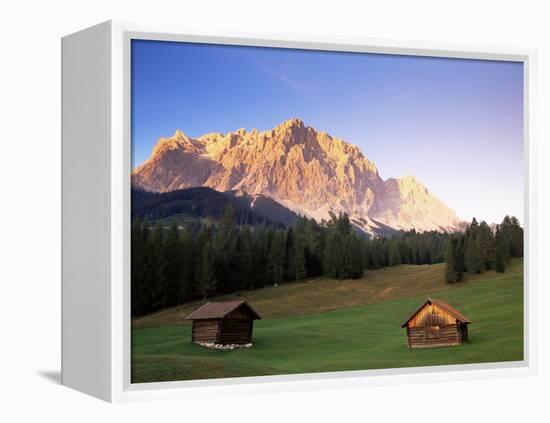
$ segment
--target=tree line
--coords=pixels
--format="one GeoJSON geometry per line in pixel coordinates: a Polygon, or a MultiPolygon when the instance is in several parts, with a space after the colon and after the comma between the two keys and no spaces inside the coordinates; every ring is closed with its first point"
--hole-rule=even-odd
{"type": "Polygon", "coordinates": [[[403,264],[430,264],[444,262],[448,235],[440,232],[401,232],[390,238],[367,238],[354,229],[347,215],[331,215],[329,221],[318,222],[301,216],[292,226],[286,228],[264,225],[240,225],[236,223],[235,210],[231,206],[226,208],[222,218],[215,224],[196,223],[183,225],[174,220],[168,227],[159,220],[154,225],[148,221],[132,220],[131,243],[132,316],[141,315],[201,298],[259,288],[312,277],[325,276],[340,279],[360,278],[366,269],[376,269],[403,264]]]}
{"type": "Polygon", "coordinates": [[[512,257],[523,257],[523,229],[520,225],[518,219],[514,217],[506,216],[500,225],[496,225],[494,232],[484,220],[480,223],[474,218],[463,233],[455,233],[449,236],[445,257],[446,268],[445,275],[447,282],[459,282],[463,280],[465,274],[475,274],[490,270],[495,270],[502,273],[512,257]]]}

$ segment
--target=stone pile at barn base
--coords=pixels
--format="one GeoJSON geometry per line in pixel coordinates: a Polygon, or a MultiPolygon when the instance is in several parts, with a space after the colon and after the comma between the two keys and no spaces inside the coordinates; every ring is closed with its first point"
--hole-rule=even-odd
{"type": "Polygon", "coordinates": [[[252,343],[242,344],[222,344],[210,343],[206,342],[208,343],[199,343],[199,345],[208,348],[212,349],[225,350],[231,350],[235,349],[248,348],[252,347],[252,343]]]}

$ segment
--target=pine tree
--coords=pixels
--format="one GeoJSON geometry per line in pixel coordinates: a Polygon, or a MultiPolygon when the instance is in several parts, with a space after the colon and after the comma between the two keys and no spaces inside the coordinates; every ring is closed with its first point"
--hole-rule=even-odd
{"type": "Polygon", "coordinates": [[[179,234],[179,263],[181,273],[178,284],[177,291],[178,304],[183,303],[193,298],[193,294],[195,290],[196,281],[200,258],[200,254],[195,253],[202,251],[205,241],[204,231],[199,229],[193,234],[189,229],[185,228],[179,234]]]}
{"type": "Polygon", "coordinates": [[[306,221],[304,233],[305,255],[305,267],[307,270],[307,276],[318,276],[322,274],[322,263],[324,247],[324,241],[323,232],[321,228],[313,218],[306,221]]]}
{"type": "Polygon", "coordinates": [[[149,231],[146,225],[140,221],[132,221],[131,230],[131,312],[132,316],[142,315],[149,311],[150,306],[149,302],[147,280],[147,247],[149,231]]]}
{"type": "Polygon", "coordinates": [[[294,280],[299,280],[305,278],[307,275],[306,262],[304,242],[302,238],[297,238],[294,243],[292,252],[293,256],[294,268],[294,272],[293,276],[294,280]]]}
{"type": "Polygon", "coordinates": [[[249,289],[253,284],[254,271],[253,254],[253,245],[252,236],[249,228],[245,227],[241,232],[238,238],[237,244],[238,272],[240,277],[239,282],[238,289],[241,290],[249,289]]]}
{"type": "Polygon", "coordinates": [[[166,285],[163,277],[164,273],[164,259],[162,254],[163,250],[164,236],[164,230],[160,221],[157,221],[154,228],[150,243],[148,245],[147,257],[148,257],[149,276],[148,285],[150,286],[151,298],[150,302],[152,310],[160,309],[165,307],[165,299],[166,285]]]}
{"type": "Polygon", "coordinates": [[[496,252],[495,247],[495,241],[494,236],[490,228],[485,221],[482,221],[478,228],[478,239],[479,249],[481,264],[484,270],[492,270],[495,265],[495,256],[496,252]]]}
{"type": "Polygon", "coordinates": [[[389,266],[394,266],[402,264],[402,260],[401,255],[399,249],[398,241],[394,239],[393,239],[389,241],[389,248],[388,252],[389,262],[389,266]]]}
{"type": "Polygon", "coordinates": [[[369,246],[371,269],[379,269],[386,266],[386,258],[384,240],[378,239],[372,240],[369,244],[369,246]]]}
{"type": "Polygon", "coordinates": [[[217,281],[216,276],[215,259],[215,251],[211,241],[207,241],[204,247],[201,255],[198,283],[199,290],[203,300],[205,300],[211,293],[215,291],[217,281]]]}
{"type": "Polygon", "coordinates": [[[237,289],[239,276],[235,273],[236,261],[236,251],[237,229],[235,223],[235,210],[233,206],[229,206],[224,210],[224,214],[215,234],[213,241],[213,246],[216,259],[216,278],[218,287],[221,293],[226,293],[233,292],[237,289]]]}
{"type": "Polygon", "coordinates": [[[458,275],[456,259],[457,240],[454,236],[450,236],[448,240],[445,258],[445,278],[447,282],[458,282],[458,275]]]}
{"type": "Polygon", "coordinates": [[[344,213],[339,215],[336,219],[336,227],[341,236],[345,236],[351,234],[352,227],[348,216],[348,215],[344,213]]]}
{"type": "Polygon", "coordinates": [[[286,234],[285,241],[285,246],[286,244],[285,251],[286,256],[285,267],[285,280],[294,280],[296,272],[296,267],[294,253],[294,238],[293,227],[289,227],[286,234]]]}
{"type": "Polygon", "coordinates": [[[500,273],[504,273],[505,271],[505,266],[501,251],[497,250],[495,264],[495,270],[500,273]]]}
{"type": "Polygon", "coordinates": [[[516,217],[512,216],[510,220],[511,222],[510,241],[511,245],[510,252],[511,257],[523,257],[523,248],[524,232],[520,225],[518,220],[516,217]]]}
{"type": "Polygon", "coordinates": [[[329,230],[327,241],[325,245],[323,265],[323,274],[335,278],[339,278],[340,273],[341,251],[341,237],[336,230],[329,230]]]}
{"type": "Polygon", "coordinates": [[[361,278],[363,274],[364,269],[363,260],[364,255],[362,251],[362,244],[360,240],[357,236],[353,235],[349,236],[350,241],[349,244],[349,248],[350,265],[348,278],[355,279],[361,278]]]}
{"type": "Polygon", "coordinates": [[[482,270],[482,262],[480,249],[479,234],[478,236],[479,229],[479,225],[474,217],[472,221],[466,232],[465,249],[465,264],[467,271],[471,274],[480,273],[482,270]]]}
{"type": "Polygon", "coordinates": [[[273,233],[273,235],[269,250],[268,259],[268,271],[271,276],[271,282],[275,284],[281,283],[284,279],[284,266],[285,244],[284,239],[281,233],[278,231],[273,233]]]}
{"type": "Polygon", "coordinates": [[[252,254],[254,266],[252,285],[249,289],[260,288],[272,283],[272,279],[268,272],[268,257],[270,241],[266,229],[255,231],[254,236],[252,254]]]}
{"type": "Polygon", "coordinates": [[[499,226],[500,232],[500,242],[502,258],[506,264],[509,262],[512,256],[512,222],[511,218],[507,215],[499,226]]]}
{"type": "Polygon", "coordinates": [[[464,256],[465,252],[464,245],[464,235],[460,233],[455,235],[456,239],[455,256],[454,260],[455,264],[456,277],[456,281],[459,282],[463,280],[465,268],[465,260],[464,256]]]}
{"type": "Polygon", "coordinates": [[[496,247],[496,251],[495,270],[500,273],[503,273],[505,270],[505,251],[506,247],[504,246],[502,237],[500,229],[498,225],[497,226],[495,236],[496,247]]]}
{"type": "Polygon", "coordinates": [[[375,268],[373,266],[373,260],[370,248],[370,240],[363,240],[363,242],[361,242],[362,248],[361,253],[362,251],[363,270],[375,268]]]}
{"type": "Polygon", "coordinates": [[[183,280],[183,272],[185,260],[183,256],[184,254],[182,243],[179,232],[177,222],[173,220],[166,234],[166,238],[163,244],[162,254],[164,263],[163,270],[164,291],[163,294],[163,307],[168,307],[178,304],[178,298],[183,280]]]}

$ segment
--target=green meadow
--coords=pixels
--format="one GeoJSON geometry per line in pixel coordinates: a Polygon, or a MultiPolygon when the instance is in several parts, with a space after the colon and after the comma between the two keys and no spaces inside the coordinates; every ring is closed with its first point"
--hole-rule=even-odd
{"type": "MultiPolygon", "coordinates": [[[[515,258],[504,274],[489,272],[469,277],[465,282],[447,285],[443,279],[444,265],[404,266],[369,272],[360,280],[340,281],[323,278],[241,293],[262,316],[263,320],[255,321],[252,348],[228,351],[210,350],[192,343],[190,339],[190,327],[182,317],[201,303],[194,303],[166,310],[134,320],[132,332],[132,383],[232,377],[408,367],[438,365],[514,361],[523,360],[523,261],[515,258]],[[399,326],[429,296],[448,301],[473,322],[469,327],[469,341],[461,346],[412,350],[407,348],[405,330],[399,326]]],[[[236,297],[224,296],[212,300],[222,300],[236,297]]]]}

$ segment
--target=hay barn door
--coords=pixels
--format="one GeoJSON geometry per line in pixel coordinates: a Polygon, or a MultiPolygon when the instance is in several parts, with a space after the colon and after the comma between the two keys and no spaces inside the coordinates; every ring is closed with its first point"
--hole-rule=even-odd
{"type": "Polygon", "coordinates": [[[425,333],[425,339],[437,339],[441,338],[441,323],[442,317],[437,306],[431,305],[429,307],[429,313],[425,322],[425,327],[424,325],[425,333]]]}
{"type": "Polygon", "coordinates": [[[441,338],[441,327],[438,325],[426,325],[425,328],[425,339],[437,339],[441,338]]]}

